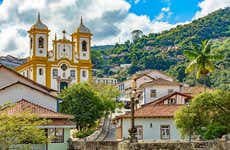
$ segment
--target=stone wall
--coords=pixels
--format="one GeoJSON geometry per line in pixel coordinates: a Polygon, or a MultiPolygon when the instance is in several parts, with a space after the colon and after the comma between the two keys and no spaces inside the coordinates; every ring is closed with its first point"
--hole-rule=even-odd
{"type": "Polygon", "coordinates": [[[81,141],[76,141],[72,142],[70,147],[69,150],[230,150],[230,141],[216,140],[214,141],[194,141],[190,143],[186,141],[145,141],[137,143],[133,143],[131,144],[127,141],[120,142],[118,141],[89,141],[85,142],[81,141]]]}
{"type": "Polygon", "coordinates": [[[142,143],[133,143],[131,144],[127,142],[123,142],[119,143],[118,148],[118,150],[230,150],[230,141],[193,141],[192,143],[180,141],[174,141],[176,142],[171,141],[165,142],[150,141],[146,141],[142,143]]]}
{"type": "Polygon", "coordinates": [[[119,141],[89,141],[85,142],[81,141],[75,141],[71,143],[69,150],[118,150],[118,147],[119,141]]]}

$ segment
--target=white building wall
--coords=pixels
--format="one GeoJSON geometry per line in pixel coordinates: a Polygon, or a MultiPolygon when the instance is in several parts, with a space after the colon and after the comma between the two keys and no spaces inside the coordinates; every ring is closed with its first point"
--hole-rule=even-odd
{"type": "Polygon", "coordinates": [[[150,86],[152,87],[148,87],[144,88],[143,93],[144,91],[143,96],[144,94],[142,104],[144,104],[155,100],[161,97],[168,95],[168,90],[171,89],[175,92],[176,91],[180,92],[178,91],[180,91],[180,86],[150,86]],[[151,90],[155,90],[154,89],[156,90],[156,97],[151,97],[151,90]]]}
{"type": "MultiPolygon", "coordinates": [[[[139,125],[143,126],[143,139],[147,139],[158,140],[160,139],[160,126],[163,125],[170,125],[170,139],[176,140],[180,139],[180,135],[178,130],[176,128],[175,124],[173,120],[173,118],[136,118],[135,121],[135,126],[137,126],[139,125]],[[152,122],[152,127],[150,127],[150,125],[152,122]]],[[[130,125],[130,119],[123,119],[122,126],[122,128],[123,138],[127,138],[129,137],[129,133],[128,130],[131,126],[130,125]]]]}
{"type": "Polygon", "coordinates": [[[57,82],[57,78],[60,77],[60,80],[69,80],[69,79],[71,80],[70,85],[71,85],[77,82],[77,68],[75,67],[70,67],[65,71],[63,71],[60,67],[56,66],[57,67],[51,67],[51,88],[57,90],[59,89],[59,86],[57,82]],[[53,69],[58,69],[58,76],[56,77],[53,76],[53,69]],[[70,72],[71,70],[75,70],[75,78],[71,78],[70,75],[71,75],[70,72]]]}
{"type": "Polygon", "coordinates": [[[26,86],[21,84],[17,84],[0,91],[0,105],[1,105],[7,102],[10,102],[14,103],[23,99],[24,99],[31,102],[42,106],[52,110],[55,111],[57,111],[57,103],[56,99],[43,93],[26,86]]]}
{"type": "Polygon", "coordinates": [[[11,72],[6,69],[2,68],[0,68],[0,88],[3,87],[4,87],[11,84],[16,82],[19,81],[23,83],[27,84],[33,87],[43,91],[46,92],[48,91],[43,88],[33,83],[18,75],[11,72]]]}

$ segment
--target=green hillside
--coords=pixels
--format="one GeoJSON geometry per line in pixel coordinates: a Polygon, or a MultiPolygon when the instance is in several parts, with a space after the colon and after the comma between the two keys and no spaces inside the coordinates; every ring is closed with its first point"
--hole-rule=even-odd
{"type": "MultiPolygon", "coordinates": [[[[210,80],[209,87],[216,87],[224,89],[230,89],[230,76],[230,60],[230,8],[225,9],[222,9],[210,14],[207,16],[194,21],[188,24],[178,26],[170,30],[157,34],[152,33],[148,35],[145,35],[133,42],[127,41],[123,44],[117,44],[113,47],[107,50],[102,50],[92,51],[92,60],[95,65],[94,68],[97,69],[96,75],[101,76],[112,76],[121,80],[124,80],[128,76],[140,70],[149,69],[156,69],[165,71],[176,77],[178,81],[191,84],[195,84],[194,77],[190,75],[185,75],[184,70],[188,62],[188,61],[183,54],[183,50],[190,50],[190,42],[199,43],[203,40],[207,39],[211,39],[213,48],[212,53],[220,53],[227,56],[225,59],[216,63],[217,70],[210,75],[210,80]],[[131,67],[118,69],[120,64],[131,64],[131,67]]],[[[202,84],[202,81],[198,82],[202,84]]]]}

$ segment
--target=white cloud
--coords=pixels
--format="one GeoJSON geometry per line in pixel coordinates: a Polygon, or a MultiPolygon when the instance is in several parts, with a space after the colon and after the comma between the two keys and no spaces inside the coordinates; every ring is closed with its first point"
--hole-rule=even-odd
{"type": "Polygon", "coordinates": [[[201,10],[196,12],[195,16],[192,18],[195,19],[200,18],[205,16],[212,12],[217,10],[221,8],[230,7],[230,0],[204,0],[197,5],[199,6],[201,10]]]}
{"type": "MultiPolygon", "coordinates": [[[[146,34],[153,32],[159,32],[163,30],[168,29],[174,26],[166,22],[156,21],[151,21],[149,17],[145,16],[139,16],[129,12],[130,4],[124,0],[49,0],[39,0],[39,4],[37,0],[4,0],[0,8],[0,55],[5,55],[10,54],[16,56],[29,56],[29,41],[26,32],[36,21],[36,13],[40,10],[42,21],[48,26],[51,31],[49,38],[50,44],[49,48],[51,49],[51,43],[56,31],[58,37],[62,37],[61,31],[66,28],[68,36],[78,27],[81,15],[82,16],[86,26],[89,27],[94,35],[92,45],[105,44],[113,44],[120,41],[122,42],[130,38],[131,31],[135,29],[140,29],[146,34]]],[[[167,7],[162,11],[168,11],[167,7]]]]}
{"type": "Polygon", "coordinates": [[[134,3],[137,4],[141,1],[139,0],[134,0],[134,3]]]}
{"type": "Polygon", "coordinates": [[[170,11],[170,8],[168,7],[163,7],[161,10],[161,11],[166,12],[170,11]]]}

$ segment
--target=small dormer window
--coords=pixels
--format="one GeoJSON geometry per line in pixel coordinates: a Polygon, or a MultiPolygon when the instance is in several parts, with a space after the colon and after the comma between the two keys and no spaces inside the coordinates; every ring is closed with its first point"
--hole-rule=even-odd
{"type": "Polygon", "coordinates": [[[87,42],[86,41],[82,41],[82,50],[83,52],[87,52],[87,42]]]}
{"type": "Polygon", "coordinates": [[[172,98],[168,99],[168,104],[172,105],[175,104],[176,104],[176,99],[175,98],[172,98]]]}
{"type": "Polygon", "coordinates": [[[43,37],[39,37],[39,48],[44,48],[44,38],[43,37]]]}

